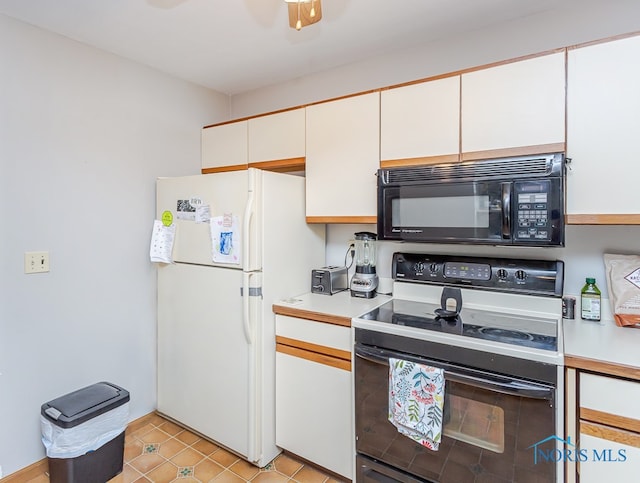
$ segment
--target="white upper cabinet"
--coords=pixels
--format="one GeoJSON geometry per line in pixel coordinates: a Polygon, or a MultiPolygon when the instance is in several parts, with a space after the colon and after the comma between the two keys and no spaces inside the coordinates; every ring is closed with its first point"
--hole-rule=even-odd
{"type": "Polygon", "coordinates": [[[567,174],[567,218],[570,223],[640,223],[640,204],[638,200],[638,180],[640,176],[640,144],[639,137],[640,89],[638,81],[640,77],[640,36],[637,36],[568,50],[567,122],[567,156],[573,159],[567,174]]]}
{"type": "Polygon", "coordinates": [[[306,213],[308,222],[329,223],[376,223],[377,184],[376,174],[380,161],[379,147],[380,143],[380,100],[379,93],[375,92],[312,105],[306,108],[306,213]]]}
{"type": "Polygon", "coordinates": [[[460,75],[381,91],[381,128],[380,149],[381,165],[386,166],[458,160],[460,123],[460,75]]]}
{"type": "Polygon", "coordinates": [[[209,172],[239,169],[246,169],[248,161],[247,138],[247,121],[245,120],[203,128],[202,133],[202,149],[201,153],[202,167],[203,172],[209,172]]]}
{"type": "Polygon", "coordinates": [[[305,154],[305,108],[300,108],[292,110],[248,119],[248,157],[249,163],[259,163],[304,158],[305,154]]]}
{"type": "Polygon", "coordinates": [[[564,150],[565,134],[565,52],[558,52],[462,74],[462,99],[461,140],[463,159],[474,159],[474,152],[512,149],[514,154],[522,154],[547,151],[547,144],[553,150],[564,150]]]}

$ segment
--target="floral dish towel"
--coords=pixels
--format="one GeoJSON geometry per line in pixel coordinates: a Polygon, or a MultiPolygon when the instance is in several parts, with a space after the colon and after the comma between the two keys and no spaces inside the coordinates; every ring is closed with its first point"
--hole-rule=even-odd
{"type": "Polygon", "coordinates": [[[422,445],[432,450],[437,451],[441,440],[445,383],[444,370],[412,362],[389,358],[389,420],[401,433],[422,445]]]}

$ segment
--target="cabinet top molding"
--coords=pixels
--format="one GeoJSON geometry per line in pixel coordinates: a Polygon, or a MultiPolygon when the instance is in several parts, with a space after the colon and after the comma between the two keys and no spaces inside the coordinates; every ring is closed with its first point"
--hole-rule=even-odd
{"type": "Polygon", "coordinates": [[[477,66],[423,78],[370,90],[350,94],[282,109],[245,117],[230,120],[204,126],[203,129],[219,126],[236,122],[240,122],[260,117],[276,114],[323,103],[376,92],[381,92],[387,90],[436,80],[494,67],[538,57],[580,48],[596,44],[603,43],[640,35],[640,31],[622,34],[609,37],[553,49],[509,59],[494,62],[477,66]]]}
{"type": "Polygon", "coordinates": [[[568,50],[573,50],[594,45],[600,44],[623,39],[628,38],[634,37],[640,35],[640,31],[635,31],[637,32],[632,32],[613,36],[605,38],[589,41],[584,42],[565,47],[568,50]]]}

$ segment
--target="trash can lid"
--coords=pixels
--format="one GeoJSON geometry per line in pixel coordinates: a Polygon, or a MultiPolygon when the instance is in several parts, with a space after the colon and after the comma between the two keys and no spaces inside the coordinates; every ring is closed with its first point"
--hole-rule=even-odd
{"type": "Polygon", "coordinates": [[[75,391],[43,404],[41,410],[41,414],[58,425],[64,427],[74,426],[123,404],[129,400],[129,392],[109,382],[100,382],[75,391]]]}

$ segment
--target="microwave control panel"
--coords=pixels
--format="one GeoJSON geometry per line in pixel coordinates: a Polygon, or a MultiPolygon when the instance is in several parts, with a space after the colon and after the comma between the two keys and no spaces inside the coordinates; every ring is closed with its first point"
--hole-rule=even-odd
{"type": "Polygon", "coordinates": [[[551,183],[547,180],[533,181],[518,182],[514,183],[514,194],[515,198],[511,203],[515,203],[516,227],[514,234],[515,239],[524,241],[529,240],[550,240],[552,231],[551,226],[552,214],[549,209],[551,194],[551,183]]]}

